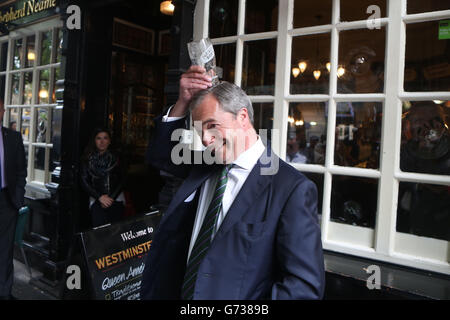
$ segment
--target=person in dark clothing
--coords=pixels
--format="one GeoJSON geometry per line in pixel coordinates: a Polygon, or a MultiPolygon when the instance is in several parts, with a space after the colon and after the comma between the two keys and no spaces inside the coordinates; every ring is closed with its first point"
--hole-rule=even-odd
{"type": "Polygon", "coordinates": [[[87,192],[90,197],[90,209],[92,225],[94,227],[116,222],[120,220],[124,211],[124,202],[125,200],[123,192],[123,169],[120,162],[119,156],[114,152],[110,150],[111,140],[111,135],[107,130],[99,128],[95,130],[94,134],[84,154],[81,169],[81,182],[83,189],[87,192]]]}

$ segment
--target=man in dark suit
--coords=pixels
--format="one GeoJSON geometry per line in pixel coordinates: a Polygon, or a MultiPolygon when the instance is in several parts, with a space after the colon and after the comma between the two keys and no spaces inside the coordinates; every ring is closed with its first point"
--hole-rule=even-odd
{"type": "Polygon", "coordinates": [[[253,110],[250,100],[243,90],[233,84],[225,82],[213,87],[203,68],[193,65],[181,78],[179,99],[166,115],[157,120],[155,135],[149,146],[148,159],[151,164],[159,169],[185,178],[164,215],[156,233],[146,261],[141,292],[141,299],[322,299],[324,290],[324,265],[320,231],[317,219],[317,191],[315,185],[303,175],[280,159],[263,143],[253,127],[253,110]],[[189,152],[185,149],[183,155],[177,154],[180,146],[172,137],[182,135],[176,130],[184,127],[189,108],[206,150],[189,158],[189,152]],[[191,165],[189,159],[196,163],[203,158],[205,162],[191,165]]]}
{"type": "MultiPolygon", "coordinates": [[[[0,300],[10,299],[13,280],[13,256],[15,229],[18,215],[18,211],[23,205],[27,172],[25,154],[23,142],[20,133],[14,131],[0,126],[0,227],[0,300]]],[[[4,106],[2,101],[0,101],[0,123],[2,123],[5,111],[4,106]]]]}

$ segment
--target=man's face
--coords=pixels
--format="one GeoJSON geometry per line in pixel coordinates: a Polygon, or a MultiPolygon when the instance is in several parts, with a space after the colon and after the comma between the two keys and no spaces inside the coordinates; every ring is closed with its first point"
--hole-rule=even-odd
{"type": "Polygon", "coordinates": [[[223,110],[219,105],[218,101],[212,95],[208,95],[204,99],[192,112],[192,116],[196,129],[201,136],[203,145],[213,154],[218,161],[223,161],[225,164],[233,162],[237,157],[245,148],[245,142],[242,141],[243,133],[242,121],[240,116],[242,112],[246,113],[246,109],[240,111],[237,116],[223,110]],[[201,134],[200,131],[200,126],[196,124],[201,123],[201,134]]]}

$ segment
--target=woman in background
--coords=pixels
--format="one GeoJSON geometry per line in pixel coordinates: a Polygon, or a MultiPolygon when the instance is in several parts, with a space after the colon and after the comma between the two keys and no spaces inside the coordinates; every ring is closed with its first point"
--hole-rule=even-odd
{"type": "Polygon", "coordinates": [[[82,187],[90,195],[90,209],[92,225],[94,227],[116,222],[120,220],[124,211],[124,196],[122,191],[123,187],[123,172],[118,155],[110,150],[111,138],[109,131],[100,128],[95,130],[94,134],[86,149],[82,160],[81,173],[82,187]]]}

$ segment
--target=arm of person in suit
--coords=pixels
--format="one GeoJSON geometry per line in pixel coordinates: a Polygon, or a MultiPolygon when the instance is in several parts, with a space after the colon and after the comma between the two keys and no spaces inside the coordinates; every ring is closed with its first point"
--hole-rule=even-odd
{"type": "Polygon", "coordinates": [[[314,184],[310,180],[304,179],[293,190],[281,214],[280,220],[277,232],[277,255],[279,275],[279,281],[274,284],[272,288],[272,299],[322,299],[324,291],[325,281],[324,264],[320,229],[317,216],[317,190],[314,184]]]}
{"type": "Polygon", "coordinates": [[[19,132],[17,135],[18,144],[17,165],[16,182],[17,180],[16,187],[16,194],[18,203],[20,209],[24,204],[24,199],[26,182],[27,172],[27,163],[26,159],[24,146],[22,137],[19,132]]]}
{"type": "Polygon", "coordinates": [[[161,116],[155,119],[155,126],[154,135],[149,144],[146,155],[147,163],[158,169],[165,171],[179,177],[184,178],[188,175],[190,169],[190,165],[180,164],[174,164],[171,157],[173,148],[180,142],[172,140],[172,134],[176,129],[186,129],[186,119],[188,112],[190,102],[195,93],[201,90],[206,89],[212,85],[210,77],[205,74],[205,68],[198,66],[191,66],[188,71],[181,76],[180,83],[179,97],[175,105],[169,109],[165,116],[161,116]]]}

